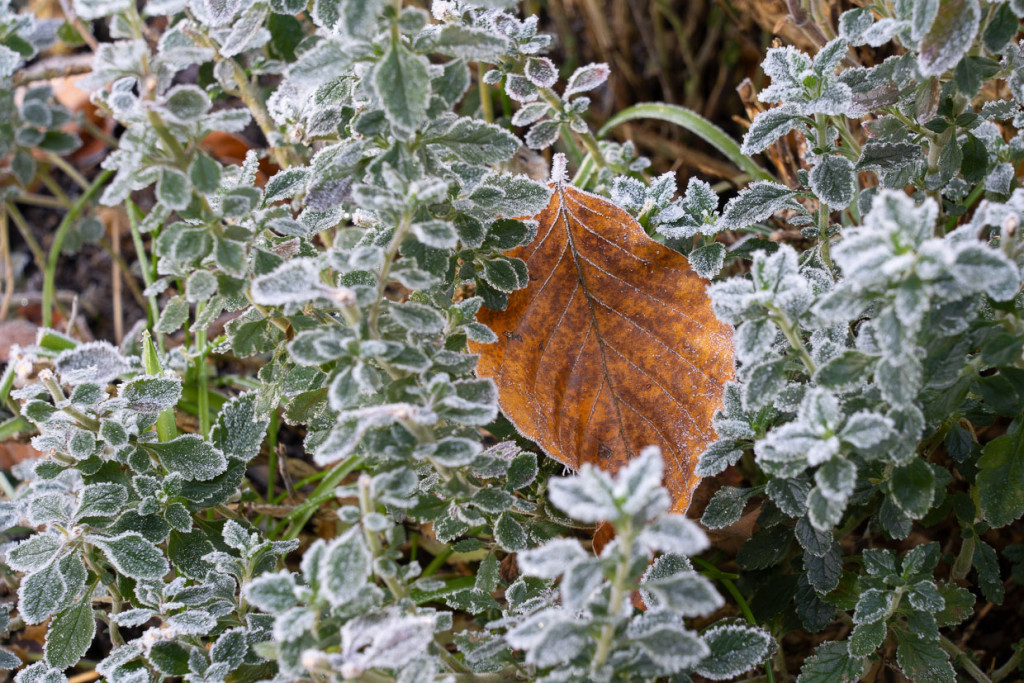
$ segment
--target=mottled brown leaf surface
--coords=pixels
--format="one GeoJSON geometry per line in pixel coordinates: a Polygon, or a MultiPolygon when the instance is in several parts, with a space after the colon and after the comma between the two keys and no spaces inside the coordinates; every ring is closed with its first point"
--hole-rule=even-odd
{"type": "Polygon", "coordinates": [[[510,254],[528,262],[531,285],[512,294],[506,311],[483,311],[479,318],[499,335],[498,343],[473,347],[480,354],[479,375],[493,378],[499,388],[501,408],[522,434],[538,443],[550,456],[574,468],[588,462],[613,471],[648,445],[660,445],[666,460],[666,484],[674,496],[674,510],[684,511],[699,479],[694,472],[699,455],[714,435],[710,419],[721,404],[722,384],[734,376],[730,328],[714,318],[706,292],[707,282],[692,272],[685,257],[652,240],[629,214],[606,200],[559,182],[548,207],[536,217],[540,224],[536,240],[510,254]]]}

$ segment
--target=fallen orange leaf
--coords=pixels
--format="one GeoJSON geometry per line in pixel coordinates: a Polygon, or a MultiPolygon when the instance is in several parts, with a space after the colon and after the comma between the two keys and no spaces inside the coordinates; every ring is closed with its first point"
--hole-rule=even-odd
{"type": "Polygon", "coordinates": [[[484,310],[479,318],[499,336],[497,344],[474,344],[472,350],[481,354],[478,373],[497,382],[501,409],[523,435],[538,443],[549,456],[575,469],[587,462],[614,471],[649,445],[660,446],[666,461],[665,483],[673,497],[675,511],[685,511],[700,478],[694,473],[699,455],[713,438],[712,415],[720,407],[723,384],[733,376],[734,367],[730,328],[714,317],[706,291],[707,282],[692,272],[685,257],[648,237],[636,220],[613,203],[569,185],[558,171],[550,204],[538,216],[538,235],[532,243],[509,253],[526,261],[530,275],[530,286],[511,295],[505,311],[484,310]]]}

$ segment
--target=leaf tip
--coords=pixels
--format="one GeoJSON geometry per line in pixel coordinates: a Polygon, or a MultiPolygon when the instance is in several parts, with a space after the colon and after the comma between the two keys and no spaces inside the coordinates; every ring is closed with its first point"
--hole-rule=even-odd
{"type": "Polygon", "coordinates": [[[559,187],[569,182],[568,177],[566,154],[558,153],[554,155],[552,162],[550,182],[557,187],[559,187]]]}

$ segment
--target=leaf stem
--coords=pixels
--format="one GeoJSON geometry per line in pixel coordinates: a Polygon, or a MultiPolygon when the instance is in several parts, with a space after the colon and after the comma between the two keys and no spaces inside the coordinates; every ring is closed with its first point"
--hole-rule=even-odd
{"type": "Polygon", "coordinates": [[[619,550],[620,556],[617,564],[609,602],[608,621],[602,628],[595,653],[591,662],[590,673],[596,679],[598,673],[606,662],[610,653],[617,625],[617,620],[627,593],[628,584],[631,578],[630,573],[634,536],[631,521],[627,521],[623,528],[616,530],[619,536],[620,545],[619,550]]]}
{"type": "Polygon", "coordinates": [[[939,638],[941,646],[953,657],[954,661],[978,683],[991,683],[991,679],[971,660],[967,653],[962,650],[954,643],[946,637],[939,633],[939,638]]]}
{"type": "MultiPolygon", "coordinates": [[[[363,474],[358,479],[358,498],[361,515],[365,517],[376,511],[371,499],[370,490],[372,480],[369,475],[363,474]]],[[[375,560],[383,554],[383,547],[377,534],[369,529],[364,522],[360,522],[365,540],[375,560]]],[[[396,601],[409,596],[406,586],[398,581],[392,576],[381,576],[396,601]]]]}
{"type": "Polygon", "coordinates": [[[42,319],[43,327],[52,327],[53,304],[55,297],[55,287],[56,271],[62,246],[73,223],[79,216],[87,204],[114,171],[104,170],[99,173],[85,192],[77,199],[63,219],[58,228],[48,255],[45,268],[42,301],[42,319]]]}

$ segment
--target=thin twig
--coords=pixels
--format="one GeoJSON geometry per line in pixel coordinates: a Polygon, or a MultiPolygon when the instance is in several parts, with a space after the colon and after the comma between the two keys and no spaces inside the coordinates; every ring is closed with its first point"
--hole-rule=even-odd
{"type": "Polygon", "coordinates": [[[14,293],[15,283],[15,278],[10,250],[10,246],[8,230],[8,214],[5,212],[0,212],[0,255],[2,255],[3,262],[4,282],[5,284],[2,303],[0,303],[0,321],[6,320],[12,298],[14,293]]]}

